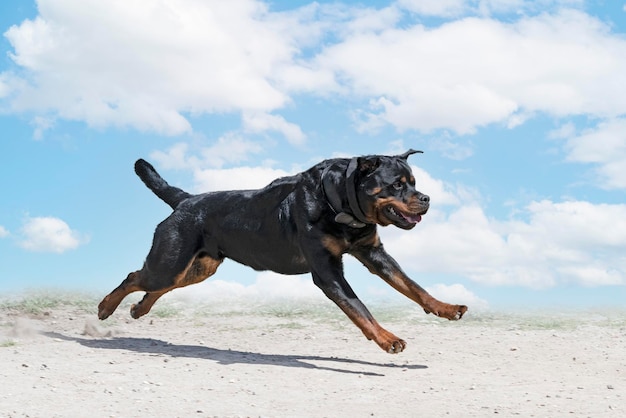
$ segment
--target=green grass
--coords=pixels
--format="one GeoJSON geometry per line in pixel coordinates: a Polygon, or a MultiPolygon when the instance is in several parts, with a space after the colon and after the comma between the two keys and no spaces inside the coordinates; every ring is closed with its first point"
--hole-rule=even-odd
{"type": "Polygon", "coordinates": [[[156,306],[151,310],[150,314],[156,317],[161,318],[171,318],[179,316],[181,313],[180,309],[178,309],[174,306],[168,303],[164,303],[156,306]]]}
{"type": "Polygon", "coordinates": [[[43,315],[53,310],[63,307],[70,307],[80,312],[89,313],[95,313],[97,304],[97,299],[91,296],[81,294],[52,291],[36,291],[32,292],[28,292],[17,297],[6,297],[0,300],[0,310],[7,311],[13,311],[24,314],[35,316],[43,315]]]}
{"type": "Polygon", "coordinates": [[[6,348],[13,347],[17,345],[17,342],[10,340],[6,340],[8,341],[0,342],[0,348],[6,348]]]}

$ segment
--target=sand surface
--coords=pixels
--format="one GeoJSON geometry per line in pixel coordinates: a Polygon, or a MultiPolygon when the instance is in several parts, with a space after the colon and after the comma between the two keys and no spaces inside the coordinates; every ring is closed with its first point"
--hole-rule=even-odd
{"type": "Polygon", "coordinates": [[[0,305],[0,415],[11,417],[232,417],[387,417],[502,416],[543,417],[626,417],[626,316],[623,312],[566,314],[498,314],[493,312],[471,313],[457,323],[430,317],[414,306],[369,306],[381,324],[409,342],[406,351],[397,355],[386,354],[370,341],[331,304],[282,303],[276,302],[236,306],[230,303],[211,305],[161,301],[147,317],[132,321],[126,304],[105,322],[98,322],[92,300],[6,301],[0,305]]]}

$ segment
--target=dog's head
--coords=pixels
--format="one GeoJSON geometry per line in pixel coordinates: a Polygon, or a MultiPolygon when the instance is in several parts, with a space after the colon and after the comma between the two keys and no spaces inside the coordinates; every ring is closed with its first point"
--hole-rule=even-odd
{"type": "Polygon", "coordinates": [[[421,151],[410,150],[403,154],[396,156],[369,156],[357,158],[358,177],[356,186],[359,203],[364,213],[370,221],[383,226],[392,224],[403,229],[411,229],[420,221],[422,216],[428,211],[430,197],[416,190],[415,179],[407,160],[410,155],[421,151]]]}

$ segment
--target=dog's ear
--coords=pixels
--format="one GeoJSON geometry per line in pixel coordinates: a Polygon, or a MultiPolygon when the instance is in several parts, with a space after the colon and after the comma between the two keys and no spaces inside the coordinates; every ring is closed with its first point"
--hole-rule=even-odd
{"type": "Polygon", "coordinates": [[[376,156],[372,156],[368,157],[358,157],[358,169],[362,175],[368,175],[377,169],[380,165],[380,158],[376,156]]]}
{"type": "Polygon", "coordinates": [[[424,152],[420,150],[416,150],[410,149],[408,151],[398,156],[400,158],[407,160],[410,155],[417,153],[422,153],[424,152]]]}

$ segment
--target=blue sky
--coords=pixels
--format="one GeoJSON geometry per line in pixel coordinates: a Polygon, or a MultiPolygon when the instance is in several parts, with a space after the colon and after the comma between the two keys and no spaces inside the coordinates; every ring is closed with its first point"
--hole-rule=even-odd
{"type": "MultiPolygon", "coordinates": [[[[419,190],[431,196],[431,210],[418,227],[409,232],[381,227],[382,242],[412,278],[442,298],[482,307],[561,306],[565,307],[622,306],[626,294],[626,2],[569,0],[410,0],[365,2],[221,1],[170,0],[147,2],[79,0],[19,0],[0,4],[0,201],[0,288],[4,293],[45,287],[107,292],[144,262],[155,226],[170,212],[132,173],[136,158],[149,159],[169,182],[192,192],[260,187],[274,178],[304,170],[322,159],[340,156],[397,153],[412,147],[426,152],[411,158],[419,190]]],[[[284,277],[258,272],[226,262],[212,279],[189,290],[194,293],[295,294],[315,292],[308,277],[284,277]]],[[[363,300],[399,297],[355,261],[346,260],[347,277],[363,300]]]]}

